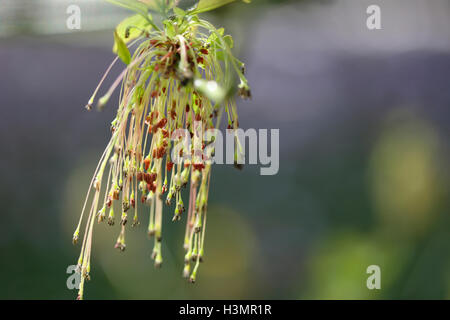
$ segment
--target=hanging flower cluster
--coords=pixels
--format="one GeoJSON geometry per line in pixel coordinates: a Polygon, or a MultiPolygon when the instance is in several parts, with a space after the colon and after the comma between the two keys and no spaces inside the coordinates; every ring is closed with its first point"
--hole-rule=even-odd
{"type": "Polygon", "coordinates": [[[250,97],[250,90],[244,74],[244,65],[231,54],[233,43],[231,36],[224,34],[224,29],[217,29],[207,21],[199,19],[197,13],[201,12],[202,0],[190,11],[183,11],[170,1],[157,1],[162,17],[162,27],[157,26],[148,12],[149,4],[134,1],[111,1],[135,10],[137,14],[124,20],[116,29],[114,50],[118,55],[107,71],[86,107],[91,109],[100,86],[114,63],[120,58],[127,66],[102,98],[98,99],[98,108],[102,109],[116,88],[121,84],[119,104],[116,117],[111,124],[112,136],[95,170],[73,239],[74,244],[78,242],[84,221],[82,245],[78,263],[81,279],[78,300],[83,298],[85,280],[89,279],[94,224],[106,221],[110,226],[120,222],[121,229],[114,247],[124,252],[126,245],[126,229],[139,225],[141,215],[149,216],[148,234],[154,238],[152,258],[158,268],[164,260],[161,245],[164,204],[176,204],[171,220],[176,221],[185,216],[186,225],[184,239],[185,261],[183,276],[195,283],[199,265],[203,258],[208,194],[211,175],[211,159],[215,149],[206,147],[214,142],[214,136],[204,140],[200,133],[219,126],[222,114],[226,113],[229,129],[237,129],[238,121],[235,102],[232,96],[234,77],[236,73],[240,81],[237,92],[244,98],[250,97]],[[189,189],[189,201],[185,206],[181,194],[184,189],[189,189]],[[194,136],[194,144],[178,143],[194,136]],[[130,46],[137,46],[132,56],[129,50],[130,46]],[[89,198],[93,202],[88,206],[89,198]]]}

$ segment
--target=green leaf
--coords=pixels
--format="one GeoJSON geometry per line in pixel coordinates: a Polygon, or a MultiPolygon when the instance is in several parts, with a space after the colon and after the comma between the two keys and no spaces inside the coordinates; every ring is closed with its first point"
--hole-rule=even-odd
{"type": "Polygon", "coordinates": [[[143,3],[147,6],[148,9],[155,11],[160,11],[165,5],[166,4],[162,1],[166,1],[164,0],[138,0],[143,3]]]}
{"type": "Polygon", "coordinates": [[[119,57],[124,63],[128,65],[130,63],[131,59],[131,55],[125,43],[122,39],[117,33],[117,31],[114,31],[115,48],[116,47],[117,48],[117,52],[116,52],[119,57]]]}
{"type": "Polygon", "coordinates": [[[226,93],[224,89],[216,82],[212,80],[208,81],[203,79],[196,79],[194,82],[194,86],[197,91],[205,96],[209,99],[214,101],[219,104],[223,101],[226,95],[226,93]]]}
{"type": "Polygon", "coordinates": [[[221,61],[225,61],[225,54],[223,50],[217,50],[216,53],[216,58],[221,61]]]}
{"type": "Polygon", "coordinates": [[[176,33],[175,28],[173,24],[170,20],[166,20],[163,22],[165,27],[165,32],[167,36],[171,38],[174,37],[175,37],[176,33]]]}
{"type": "Polygon", "coordinates": [[[223,28],[218,28],[216,32],[221,36],[223,36],[225,31],[225,29],[223,28]]]}
{"type": "Polygon", "coordinates": [[[217,35],[218,33],[221,36],[223,36],[224,32],[224,28],[220,28],[219,30],[218,28],[216,32],[211,32],[211,33],[208,38],[207,42],[211,45],[219,47],[221,46],[219,39],[217,35]],[[216,33],[217,31],[217,34],[216,33]]]}
{"type": "Polygon", "coordinates": [[[227,35],[223,37],[224,40],[230,49],[233,48],[234,44],[234,43],[233,39],[231,35],[227,35]]]}
{"type": "Polygon", "coordinates": [[[199,1],[200,0],[178,0],[178,1],[176,5],[177,7],[182,9],[186,11],[189,11],[194,10],[197,5],[199,1]]]}
{"type": "Polygon", "coordinates": [[[224,28],[219,28],[216,32],[212,32],[209,37],[207,41],[209,45],[215,49],[216,58],[221,61],[224,61],[225,59],[226,52],[224,50],[224,46],[220,39],[219,40],[219,36],[222,37],[226,44],[231,48],[233,47],[234,43],[232,38],[230,35],[224,36],[223,36],[225,31],[224,28]]]}
{"type": "MultiPolygon", "coordinates": [[[[125,44],[129,42],[134,39],[138,38],[141,34],[143,29],[148,29],[149,23],[142,15],[138,14],[126,18],[117,25],[116,30],[117,34],[122,40],[125,44]]],[[[117,46],[115,41],[113,51],[115,53],[117,53],[117,46]]]]}
{"type": "MultiPolygon", "coordinates": [[[[196,14],[199,13],[209,11],[233,2],[237,0],[199,0],[197,5],[195,9],[191,12],[196,14]]],[[[245,2],[249,4],[251,0],[242,0],[245,2]]]]}
{"type": "Polygon", "coordinates": [[[108,2],[115,5],[128,9],[145,16],[147,14],[148,10],[148,5],[145,4],[140,1],[136,0],[105,0],[108,2]]]}
{"type": "Polygon", "coordinates": [[[174,7],[173,10],[176,15],[180,17],[182,17],[186,16],[186,12],[182,9],[177,7],[174,7]]]}

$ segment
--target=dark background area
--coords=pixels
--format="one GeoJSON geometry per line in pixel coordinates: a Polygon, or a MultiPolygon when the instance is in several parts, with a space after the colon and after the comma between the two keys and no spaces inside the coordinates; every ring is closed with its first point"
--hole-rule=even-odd
{"type": "MultiPolygon", "coordinates": [[[[183,224],[172,224],[167,214],[164,226],[164,267],[160,270],[155,269],[150,258],[153,243],[146,238],[145,225],[128,234],[127,250],[122,254],[113,249],[119,226],[99,225],[95,227],[91,280],[86,287],[85,299],[445,299],[450,297],[449,137],[450,131],[450,7],[449,1],[253,1],[252,5],[232,4],[207,17],[222,26],[235,37],[237,55],[245,62],[253,96],[251,101],[237,101],[241,128],[280,128],[280,170],[276,176],[259,176],[259,166],[246,166],[242,172],[222,164],[214,167],[211,183],[205,257],[195,286],[181,279],[183,224]],[[366,28],[366,7],[373,2],[382,8],[382,30],[371,31],[366,28]],[[380,265],[382,277],[382,290],[367,290],[368,265],[380,265]]],[[[113,102],[102,112],[86,112],[84,106],[111,60],[112,30],[126,10],[110,11],[108,3],[90,7],[80,0],[86,30],[50,33],[41,30],[65,30],[65,4],[54,5],[54,15],[31,23],[22,7],[22,19],[11,19],[12,2],[6,1],[0,15],[0,178],[0,274],[0,299],[74,299],[77,293],[66,288],[66,267],[76,263],[80,247],[70,244],[91,175],[109,137],[109,124],[115,112],[113,102]],[[91,15],[103,10],[115,18],[94,20],[91,15]]],[[[16,1],[18,7],[30,2],[16,1]]],[[[122,65],[112,71],[118,75],[122,65]]]]}

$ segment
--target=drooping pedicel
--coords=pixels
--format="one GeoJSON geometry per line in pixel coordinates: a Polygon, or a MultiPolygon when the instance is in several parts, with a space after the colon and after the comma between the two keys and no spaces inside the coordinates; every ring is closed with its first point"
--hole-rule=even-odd
{"type": "MultiPolygon", "coordinates": [[[[214,152],[214,136],[204,138],[201,133],[213,128],[218,128],[223,112],[228,116],[228,129],[238,129],[236,105],[232,95],[233,77],[236,73],[240,81],[237,92],[246,99],[251,95],[244,73],[244,65],[231,54],[233,43],[231,36],[224,36],[224,30],[216,28],[206,21],[199,19],[195,13],[172,8],[174,15],[163,21],[163,27],[159,28],[149,16],[138,14],[127,19],[118,26],[115,33],[115,51],[118,55],[113,64],[120,58],[127,66],[102,98],[98,99],[98,107],[102,109],[117,86],[121,83],[120,96],[117,114],[111,124],[112,135],[94,173],[76,230],[73,236],[73,243],[78,242],[82,226],[84,231],[78,265],[81,277],[78,299],[83,298],[85,280],[89,279],[94,223],[106,221],[110,226],[120,222],[121,228],[115,247],[122,251],[126,248],[126,229],[139,225],[141,215],[149,216],[148,234],[154,237],[153,258],[157,267],[161,266],[163,259],[161,247],[164,204],[176,203],[172,219],[176,221],[185,216],[186,225],[183,245],[186,253],[183,276],[195,283],[198,268],[204,254],[204,245],[208,194],[211,175],[211,157],[214,152]],[[189,190],[189,203],[184,204],[181,195],[184,188],[189,190]],[[136,46],[132,57],[127,46],[128,41],[129,47],[136,46]],[[190,138],[194,138],[194,143],[183,143],[190,138]],[[93,198],[92,203],[88,206],[88,199],[93,198]]],[[[105,78],[106,73],[86,107],[91,110],[98,89],[105,78]]]]}

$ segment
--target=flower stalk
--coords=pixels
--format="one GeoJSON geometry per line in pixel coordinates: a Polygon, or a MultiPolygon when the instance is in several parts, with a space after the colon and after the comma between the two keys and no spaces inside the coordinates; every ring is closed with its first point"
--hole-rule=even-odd
{"type": "Polygon", "coordinates": [[[128,227],[129,213],[133,215],[131,226],[139,226],[139,212],[147,210],[149,216],[148,235],[155,239],[151,256],[156,267],[161,267],[163,261],[162,244],[162,229],[165,207],[174,205],[172,221],[186,220],[184,243],[185,257],[183,276],[195,283],[200,264],[203,260],[208,198],[211,175],[211,159],[215,148],[204,148],[215,140],[204,141],[202,133],[209,129],[218,129],[224,112],[228,117],[228,129],[238,129],[238,121],[235,102],[233,96],[233,69],[239,81],[238,93],[245,98],[250,98],[250,90],[243,72],[244,65],[232,55],[232,38],[206,21],[199,18],[196,11],[204,2],[198,0],[197,7],[187,11],[178,8],[175,1],[157,1],[161,16],[166,18],[159,27],[145,9],[152,9],[151,4],[137,1],[112,1],[135,11],[138,14],[123,21],[116,30],[114,36],[115,42],[114,49],[118,56],[108,68],[85,108],[91,109],[100,87],[114,63],[120,58],[127,66],[97,103],[99,109],[105,107],[114,91],[121,85],[117,114],[111,124],[111,138],[100,159],[89,187],[78,225],[73,237],[74,245],[78,241],[83,220],[85,225],[78,265],[81,276],[81,283],[77,299],[83,299],[85,281],[90,279],[90,262],[95,221],[99,223],[106,221],[111,226],[116,223],[115,210],[120,209],[120,231],[115,246],[121,253],[126,249],[125,236],[128,227]],[[182,198],[183,188],[189,188],[189,202],[185,205],[182,198]],[[193,137],[194,144],[179,143],[193,137]],[[85,218],[88,201],[92,196],[92,203],[85,218]],[[129,47],[136,45],[133,55],[129,51],[129,47]],[[182,145],[174,153],[175,145],[182,145]]]}

